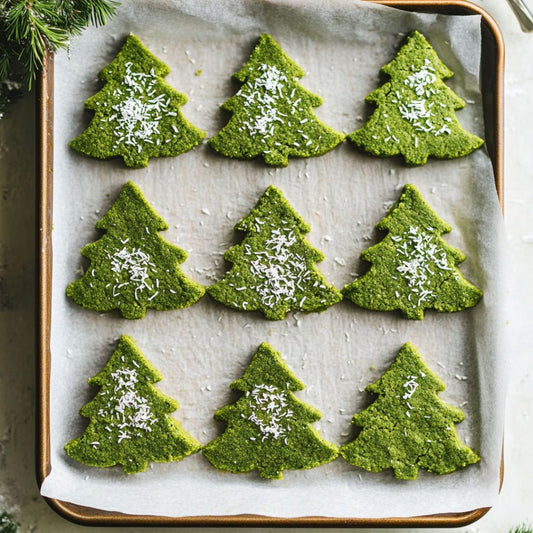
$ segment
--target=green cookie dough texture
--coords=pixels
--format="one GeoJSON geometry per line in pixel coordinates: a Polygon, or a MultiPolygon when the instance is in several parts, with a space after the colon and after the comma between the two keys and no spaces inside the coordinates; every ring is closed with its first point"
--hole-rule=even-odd
{"type": "Polygon", "coordinates": [[[422,34],[414,30],[393,60],[382,68],[382,72],[390,76],[390,81],[367,96],[365,101],[375,104],[376,108],[369,120],[363,127],[348,136],[356,145],[377,156],[385,157],[401,154],[408,165],[424,165],[430,155],[439,158],[456,158],[469,154],[483,144],[483,140],[472,134],[463,130],[455,116],[455,111],[464,107],[466,103],[442,81],[451,77],[453,72],[445,66],[422,34]]]}
{"type": "Polygon", "coordinates": [[[408,184],[404,188],[402,195],[386,216],[376,225],[376,229],[389,231],[386,237],[380,242],[361,253],[361,258],[371,263],[371,267],[368,272],[345,287],[343,291],[344,296],[360,307],[381,311],[401,310],[408,319],[424,319],[424,309],[431,308],[441,312],[459,311],[476,305],[482,296],[482,292],[463,277],[456,265],[466,259],[464,254],[446,243],[440,236],[451,231],[451,227],[439,218],[424,200],[414,186],[408,184]]]}
{"type": "Polygon", "coordinates": [[[262,343],[242,377],[231,384],[231,389],[244,393],[237,401],[218,410],[215,414],[215,418],[228,424],[225,432],[202,448],[202,453],[216,468],[235,473],[250,472],[256,468],[262,478],[281,479],[283,469],[309,469],[334,460],[338,455],[338,448],[323,439],[311,424],[321,419],[320,412],[298,399],[293,393],[305,388],[287,366],[278,352],[266,343],[262,343]]]}
{"type": "Polygon", "coordinates": [[[158,233],[169,228],[165,222],[148,203],[137,186],[128,181],[123,187],[116,201],[102,219],[97,222],[96,228],[107,231],[101,239],[82,248],[81,254],[92,262],[83,277],[67,286],[66,294],[82,307],[101,312],[119,309],[124,318],[135,319],[145,317],[146,309],[167,310],[180,309],[193,304],[205,294],[204,287],[186,277],[178,266],[187,258],[186,252],[164,240],[158,233]]]}
{"type": "Polygon", "coordinates": [[[245,66],[233,76],[243,84],[237,94],[220,106],[233,114],[226,126],[209,141],[210,146],[218,152],[228,157],[243,159],[251,159],[262,156],[267,164],[275,166],[288,166],[289,156],[300,157],[319,156],[332,149],[344,139],[344,135],[321,123],[314,114],[312,108],[322,105],[321,98],[304,89],[297,81],[305,75],[304,71],[289,58],[271,36],[263,34],[245,66]]]}
{"type": "Polygon", "coordinates": [[[94,399],[82,407],[79,414],[90,419],[89,425],[82,436],[67,443],[64,450],[70,457],[86,465],[97,467],[109,467],[119,464],[127,474],[145,471],[150,461],[159,462],[168,462],[179,461],[185,457],[200,450],[200,444],[184,430],[180,423],[168,415],[179,408],[178,402],[160,392],[153,384],[161,380],[162,376],[146,359],[129,336],[123,335],[120,339],[116,349],[102,371],[95,376],[89,379],[89,384],[101,387],[94,399]]]}
{"type": "Polygon", "coordinates": [[[297,310],[308,312],[324,310],[342,299],[342,294],[327,282],[314,263],[324,260],[323,254],[309,244],[304,235],[310,231],[310,227],[294,210],[284,197],[280,190],[270,185],[249,214],[238,222],[234,229],[248,233],[242,243],[233,247],[226,252],[225,259],[234,264],[222,280],[207,288],[207,292],[216,300],[232,308],[243,311],[261,311],[269,320],[282,320],[288,311],[297,310]]]}
{"type": "Polygon", "coordinates": [[[340,453],[351,464],[375,473],[392,467],[397,478],[408,480],[416,479],[420,468],[436,474],[447,474],[479,461],[480,457],[460,440],[454,425],[464,420],[464,413],[459,409],[445,403],[438,397],[438,393],[445,390],[445,385],[427,366],[415,347],[410,343],[405,343],[393,363],[380,379],[366,387],[366,391],[379,396],[368,408],[353,416],[353,423],[362,428],[358,436],[351,442],[341,448],[340,453]]]}
{"type": "Polygon", "coordinates": [[[72,148],[84,155],[100,159],[106,159],[116,156],[122,156],[127,167],[137,168],[146,167],[150,157],[176,156],[189,150],[200,143],[206,134],[194,126],[183,117],[179,107],[187,102],[186,96],[178,92],[163,81],[170,71],[167,65],[159,60],[145,48],[137,37],[130,35],[113,61],[99,73],[99,79],[106,84],[100,91],[85,102],[85,108],[96,112],[87,129],[69,143],[72,148]]]}

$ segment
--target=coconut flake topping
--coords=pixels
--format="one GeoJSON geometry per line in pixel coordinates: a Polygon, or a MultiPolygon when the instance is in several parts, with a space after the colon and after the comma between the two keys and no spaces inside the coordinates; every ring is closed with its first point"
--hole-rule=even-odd
{"type": "Polygon", "coordinates": [[[445,250],[436,244],[434,235],[424,231],[417,227],[412,226],[401,236],[392,236],[391,239],[396,243],[397,259],[396,271],[400,273],[407,283],[411,291],[408,297],[414,308],[418,307],[422,302],[430,302],[437,297],[431,289],[432,281],[436,276],[442,277],[444,272],[449,272],[453,270],[449,263],[445,250]],[[417,301],[411,300],[413,296],[417,301]]]}
{"type": "MultiPolygon", "coordinates": [[[[256,292],[262,305],[273,309],[278,303],[283,302],[297,304],[296,294],[305,290],[303,284],[309,281],[311,277],[311,273],[303,256],[294,252],[289,248],[297,242],[297,238],[293,230],[288,228],[273,227],[270,237],[266,242],[264,251],[254,251],[248,243],[244,245],[244,256],[251,256],[249,265],[256,282],[255,286],[247,287],[256,292]]],[[[300,299],[302,306],[304,300],[300,299]]]]}
{"type": "Polygon", "coordinates": [[[133,64],[129,62],[125,64],[126,71],[120,88],[115,89],[113,95],[120,98],[119,102],[111,106],[113,114],[106,119],[114,128],[113,133],[116,140],[114,148],[124,145],[136,147],[139,153],[144,143],[156,144],[158,141],[153,138],[160,134],[159,125],[164,116],[173,116],[177,114],[171,110],[169,97],[163,94],[156,94],[156,86],[160,83],[153,69],[148,73],[134,72],[132,68],[133,64]]]}
{"type": "Polygon", "coordinates": [[[262,435],[262,440],[286,438],[288,432],[291,429],[290,422],[293,418],[293,412],[288,406],[288,392],[280,389],[272,385],[262,384],[258,384],[250,391],[246,392],[246,397],[248,397],[251,414],[248,419],[258,427],[262,435]]]}
{"type": "Polygon", "coordinates": [[[431,86],[436,82],[437,78],[435,74],[435,70],[431,65],[430,60],[426,58],[423,66],[418,69],[412,65],[411,67],[414,72],[404,80],[404,84],[412,89],[417,96],[424,96],[427,98],[436,93],[435,89],[431,86]]]}
{"type": "Polygon", "coordinates": [[[128,368],[120,368],[110,374],[114,381],[114,387],[101,393],[109,395],[107,404],[99,410],[98,416],[105,418],[107,423],[106,429],[112,434],[114,429],[118,431],[118,443],[125,439],[129,439],[134,436],[142,437],[143,433],[139,430],[151,432],[152,426],[157,420],[148,403],[147,399],[138,393],[136,386],[139,380],[137,370],[128,368]]]}
{"type": "Polygon", "coordinates": [[[128,249],[125,245],[122,249],[113,251],[113,253],[107,252],[107,255],[111,262],[111,271],[116,274],[112,287],[113,293],[113,297],[119,297],[123,287],[133,288],[136,301],[138,298],[138,293],[147,290],[151,295],[150,299],[155,298],[154,288],[150,283],[150,273],[157,273],[156,266],[151,260],[150,255],[137,248],[128,249]]]}

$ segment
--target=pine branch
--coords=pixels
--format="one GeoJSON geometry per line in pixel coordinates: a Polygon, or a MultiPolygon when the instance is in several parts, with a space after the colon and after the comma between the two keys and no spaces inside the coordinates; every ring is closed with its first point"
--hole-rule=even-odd
{"type": "Polygon", "coordinates": [[[10,58],[7,52],[2,48],[0,52],[0,80],[3,80],[7,78],[10,70],[10,58]]]}
{"type": "Polygon", "coordinates": [[[42,64],[43,59],[48,50],[55,51],[68,41],[68,31],[55,24],[54,3],[47,1],[29,3],[24,0],[19,0],[7,13],[6,21],[8,41],[22,45],[17,57],[23,64],[27,72],[29,88],[42,64]]]}
{"type": "Polygon", "coordinates": [[[18,529],[18,526],[7,512],[2,512],[0,515],[0,533],[17,533],[18,529]]]}
{"type": "Polygon", "coordinates": [[[89,25],[102,26],[113,16],[119,4],[118,0],[0,0],[0,81],[13,78],[17,69],[23,71],[15,79],[23,80],[30,90],[46,54],[69,46],[71,37],[79,34],[89,25]]]}
{"type": "Polygon", "coordinates": [[[524,525],[517,526],[510,531],[510,533],[533,533],[533,529],[531,526],[523,524],[524,525]]]}
{"type": "Polygon", "coordinates": [[[64,22],[65,27],[71,35],[78,35],[86,26],[91,25],[100,26],[105,24],[114,14],[120,2],[113,0],[94,0],[90,1],[84,0],[56,0],[57,10],[59,19],[64,22]]]}

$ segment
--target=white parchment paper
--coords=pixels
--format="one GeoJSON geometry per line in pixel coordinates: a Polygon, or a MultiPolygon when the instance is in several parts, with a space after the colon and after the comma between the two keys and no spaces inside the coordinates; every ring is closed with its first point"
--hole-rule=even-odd
{"type": "Polygon", "coordinates": [[[457,116],[465,129],[484,137],[480,79],[480,18],[415,14],[349,0],[322,1],[274,0],[128,0],[108,27],[87,32],[73,43],[70,55],[58,54],[55,66],[55,107],[52,354],[50,416],[52,470],[42,487],[43,495],[100,509],[139,514],[175,516],[257,514],[276,516],[383,517],[466,511],[491,505],[498,493],[504,388],[502,383],[500,333],[502,328],[500,288],[501,223],[491,164],[484,148],[460,160],[430,162],[421,168],[407,168],[396,158],[380,159],[361,153],[346,142],[322,157],[290,161],[288,168],[272,169],[259,162],[233,161],[216,154],[205,144],[176,158],[152,159],[147,169],[129,170],[119,161],[98,161],[79,156],[66,145],[87,126],[92,114],[83,110],[83,101],[101,88],[96,73],[110,62],[131,31],[173,69],[166,81],[190,98],[182,112],[212,137],[229,118],[218,107],[239,88],[230,77],[246,61],[260,33],[269,32],[306,72],[302,85],[325,99],[315,113],[330,126],[350,133],[362,124],[371,112],[363,98],[383,82],[379,68],[392,59],[410,30],[422,31],[455,75],[447,84],[469,103],[457,116]],[[451,475],[436,476],[422,472],[416,481],[398,481],[390,471],[375,474],[351,466],[342,459],[308,471],[287,471],[281,481],[262,481],[256,474],[234,475],[217,471],[199,454],[177,463],[153,465],[146,473],[126,476],[121,468],[97,469],[78,464],[65,456],[63,445],[83,432],[87,422],[77,411],[97,393],[86,382],[106,364],[121,334],[130,334],[147,357],[165,376],[157,386],[182,404],[174,416],[204,445],[224,430],[212,417],[216,409],[236,399],[228,385],[241,375],[260,342],[272,343],[308,388],[298,395],[323,413],[319,426],[325,438],[340,445],[354,439],[351,417],[373,399],[362,389],[385,371],[404,342],[414,342],[432,369],[449,385],[441,398],[463,409],[467,418],[457,426],[461,439],[480,453],[482,462],[451,475]],[[251,209],[268,184],[279,186],[294,207],[312,227],[309,241],[326,254],[319,266],[329,281],[341,289],[363,269],[359,252],[383,238],[373,228],[400,194],[404,183],[413,183],[441,217],[455,228],[445,239],[469,256],[460,267],[466,277],[484,290],[484,298],[476,308],[455,314],[426,313],[425,321],[410,321],[396,314],[368,312],[344,301],[321,314],[290,314],[284,321],[270,322],[258,315],[234,312],[206,297],[185,311],[149,312],[143,320],[126,321],[117,314],[100,314],[81,309],[64,296],[65,287],[87,266],[79,253],[82,246],[102,236],[93,226],[115,199],[126,180],[135,181],[171,227],[162,236],[190,252],[183,268],[188,275],[207,286],[227,270],[221,254],[243,237],[232,230],[235,223],[251,209]]]}

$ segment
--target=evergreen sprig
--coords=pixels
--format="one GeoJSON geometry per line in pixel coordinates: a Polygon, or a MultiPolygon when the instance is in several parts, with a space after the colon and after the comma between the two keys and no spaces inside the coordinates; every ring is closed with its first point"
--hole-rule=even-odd
{"type": "Polygon", "coordinates": [[[510,532],[511,533],[533,533],[533,529],[532,527],[528,525],[522,524],[522,525],[514,527],[510,532]]]}
{"type": "Polygon", "coordinates": [[[13,95],[12,90],[16,83],[25,83],[30,90],[47,53],[63,48],[68,48],[71,38],[80,33],[89,25],[103,25],[113,16],[119,4],[119,0],[0,0],[0,116],[2,110],[13,95]]]}
{"type": "Polygon", "coordinates": [[[0,512],[0,533],[17,533],[18,529],[17,525],[12,518],[7,512],[0,512]]]}

